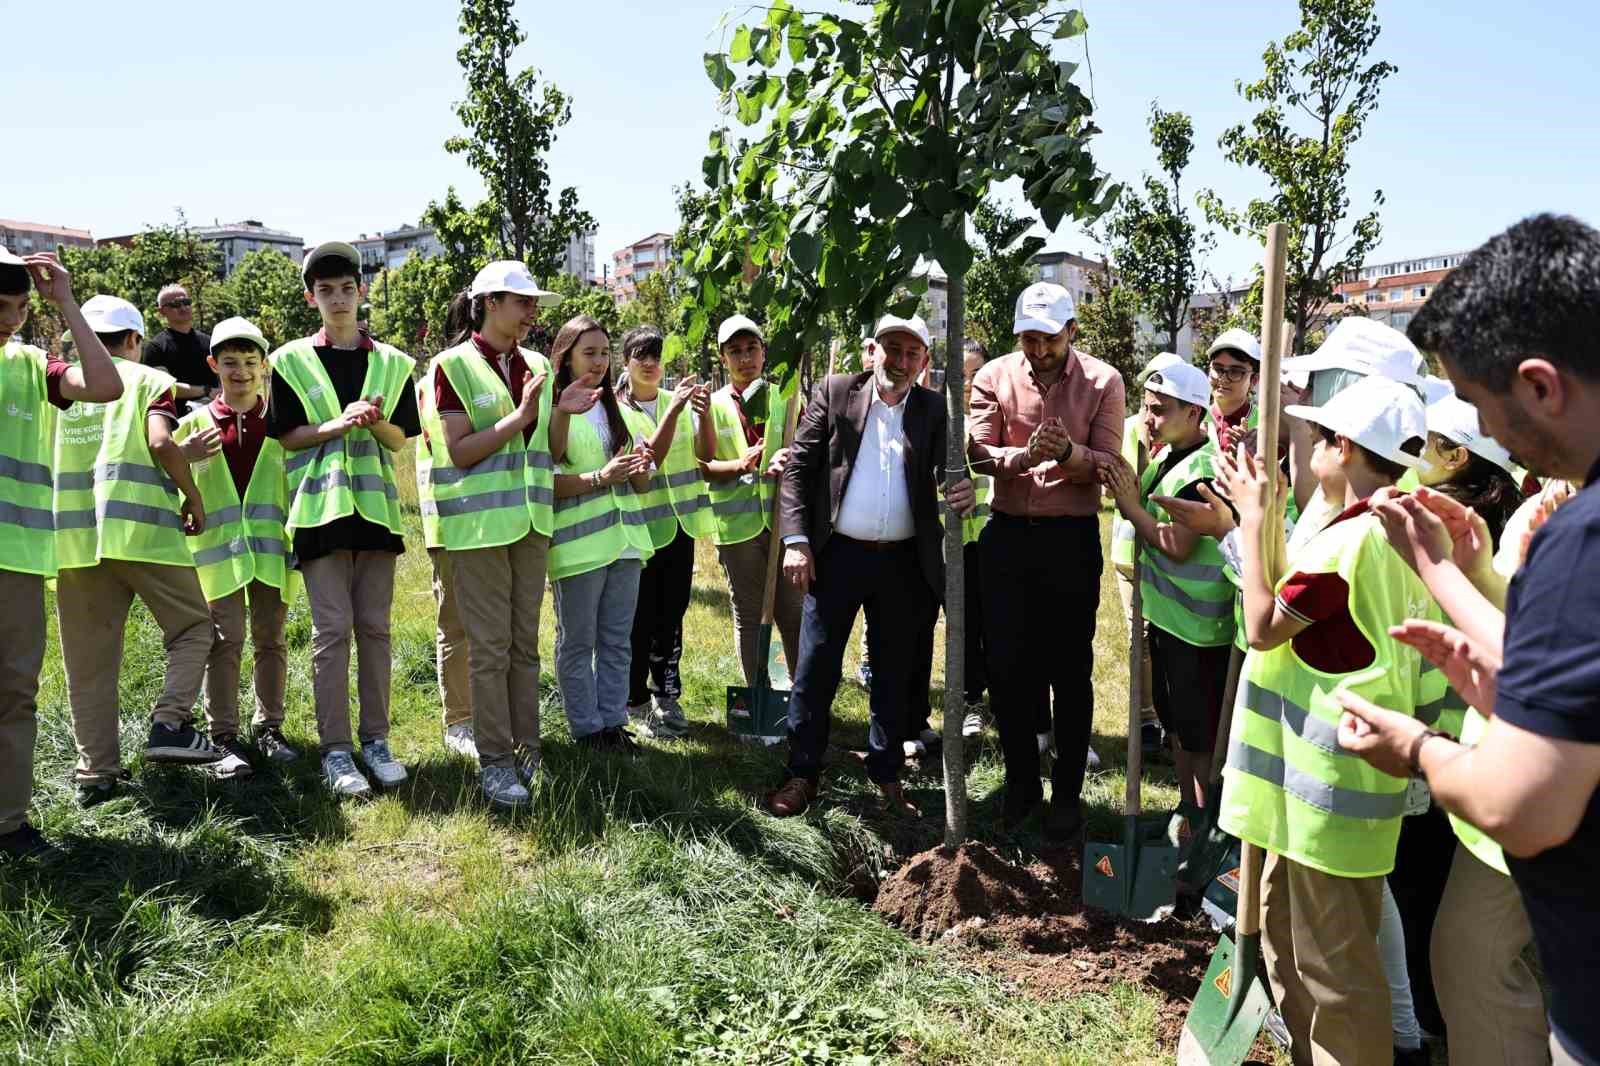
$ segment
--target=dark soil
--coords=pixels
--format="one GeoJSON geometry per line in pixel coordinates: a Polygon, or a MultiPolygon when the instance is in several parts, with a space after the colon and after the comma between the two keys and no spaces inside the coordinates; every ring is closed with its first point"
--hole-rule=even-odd
{"type": "Polygon", "coordinates": [[[968,844],[958,849],[937,848],[917,854],[881,885],[873,909],[917,938],[949,944],[971,963],[1020,983],[1026,991],[1044,998],[1068,997],[1088,991],[1105,991],[1121,981],[1136,984],[1155,994],[1160,1002],[1160,1036],[1165,1045],[1173,1048],[1218,938],[1203,918],[1183,921],[1170,917],[1154,923],[1135,922],[1083,906],[1080,897],[1081,873],[1077,849],[1046,849],[1025,866],[1014,864],[988,845],[968,844]]]}

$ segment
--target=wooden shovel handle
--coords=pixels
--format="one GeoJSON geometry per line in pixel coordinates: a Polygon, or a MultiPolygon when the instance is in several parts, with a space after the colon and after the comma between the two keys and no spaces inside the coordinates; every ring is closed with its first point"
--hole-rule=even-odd
{"type": "Polygon", "coordinates": [[[1124,812],[1125,816],[1138,816],[1141,812],[1141,789],[1142,755],[1140,714],[1143,702],[1142,681],[1142,664],[1144,649],[1144,623],[1142,612],[1140,541],[1136,538],[1134,544],[1135,553],[1132,576],[1132,593],[1130,601],[1128,743],[1124,812]]]}
{"type": "MultiPolygon", "coordinates": [[[[1280,514],[1277,475],[1279,459],[1279,433],[1281,418],[1281,366],[1285,335],[1283,313],[1285,301],[1286,266],[1288,231],[1285,223],[1278,222],[1268,225],[1263,270],[1264,282],[1262,316],[1262,359],[1259,377],[1259,406],[1260,412],[1256,453],[1269,477],[1268,515],[1280,514]]],[[[1277,557],[1281,540],[1281,522],[1264,524],[1263,542],[1267,549],[1263,557],[1268,575],[1280,575],[1286,560],[1277,557]]]]}
{"type": "Polygon", "coordinates": [[[1264,852],[1260,847],[1242,840],[1236,920],[1238,933],[1243,937],[1260,933],[1260,884],[1263,868],[1264,852]]]}
{"type": "MultiPolygon", "coordinates": [[[[781,480],[780,484],[774,488],[768,505],[767,516],[769,543],[767,566],[763,596],[762,625],[774,625],[776,591],[783,548],[779,527],[781,480]]],[[[794,394],[786,406],[782,448],[790,447],[794,437],[800,403],[800,392],[797,381],[794,394]]],[[[765,477],[764,468],[758,476],[765,477]]],[[[776,390],[776,386],[768,384],[770,389],[776,390]]]]}

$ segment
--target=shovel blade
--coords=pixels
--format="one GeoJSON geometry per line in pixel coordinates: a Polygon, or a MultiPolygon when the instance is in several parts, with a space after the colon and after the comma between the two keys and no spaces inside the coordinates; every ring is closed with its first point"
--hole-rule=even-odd
{"type": "Polygon", "coordinates": [[[773,746],[786,738],[789,692],[776,690],[766,687],[728,686],[726,690],[726,724],[730,733],[740,738],[773,746]]]}
{"type": "Polygon", "coordinates": [[[1116,844],[1088,842],[1084,850],[1082,898],[1085,904],[1143,921],[1158,919],[1173,907],[1176,901],[1175,874],[1179,850],[1168,841],[1167,832],[1170,819],[1164,815],[1127,820],[1123,842],[1116,844]]]}
{"type": "MultiPolygon", "coordinates": [[[[1252,965],[1235,965],[1235,945],[1225,934],[1220,939],[1193,1003],[1180,1039],[1178,1055],[1179,1066],[1238,1066],[1243,1063],[1255,1041],[1270,1008],[1270,996],[1261,977],[1252,965]],[[1248,982],[1242,990],[1236,987],[1236,981],[1248,982]]],[[[1244,951],[1255,952],[1255,945],[1247,942],[1244,951]]]]}

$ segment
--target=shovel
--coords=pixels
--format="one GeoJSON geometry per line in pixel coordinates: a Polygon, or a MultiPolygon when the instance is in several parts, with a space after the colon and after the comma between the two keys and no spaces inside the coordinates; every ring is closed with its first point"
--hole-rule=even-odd
{"type": "Polygon", "coordinates": [[[1258,895],[1263,851],[1246,842],[1242,847],[1237,917],[1238,944],[1234,944],[1226,935],[1221,937],[1196,996],[1179,1042],[1178,1066],[1237,1066],[1245,1060],[1270,1010],[1270,997],[1261,973],[1258,895]]]}
{"type": "MultiPolygon", "coordinates": [[[[1235,838],[1218,828],[1217,819],[1223,782],[1222,773],[1226,759],[1234,705],[1243,665],[1243,652],[1234,646],[1230,659],[1229,670],[1206,787],[1207,806],[1199,808],[1187,803],[1181,805],[1175,817],[1187,821],[1189,840],[1178,865],[1176,879],[1180,888],[1190,892],[1200,892],[1213,882],[1236,846],[1235,838]]],[[[1234,909],[1230,906],[1225,909],[1231,914],[1234,909]]]]}
{"type": "Polygon", "coordinates": [[[1179,851],[1167,834],[1171,816],[1141,816],[1141,763],[1140,724],[1143,628],[1139,562],[1135,557],[1130,632],[1130,684],[1127,774],[1121,844],[1087,843],[1084,851],[1082,897],[1085,904],[1143,921],[1157,920],[1170,910],[1176,901],[1175,873],[1179,851]]]}

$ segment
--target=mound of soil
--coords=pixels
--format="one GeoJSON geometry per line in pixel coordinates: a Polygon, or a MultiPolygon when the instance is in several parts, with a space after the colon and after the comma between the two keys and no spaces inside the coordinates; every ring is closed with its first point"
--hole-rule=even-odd
{"type": "Polygon", "coordinates": [[[1044,850],[1026,867],[1013,863],[989,846],[968,843],[957,849],[940,847],[914,856],[881,885],[873,910],[919,939],[949,944],[971,963],[1021,984],[1026,991],[1044,998],[1065,997],[1088,991],[1105,991],[1118,982],[1136,983],[1156,995],[1161,1004],[1161,1038],[1173,1047],[1218,938],[1203,918],[1183,921],[1170,917],[1154,923],[1135,922],[1082,905],[1080,857],[1075,849],[1044,850]]]}

